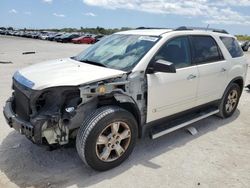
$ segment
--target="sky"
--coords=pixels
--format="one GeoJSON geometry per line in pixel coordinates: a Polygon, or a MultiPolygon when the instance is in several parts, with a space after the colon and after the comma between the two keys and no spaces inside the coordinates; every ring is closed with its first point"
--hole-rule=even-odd
{"type": "Polygon", "coordinates": [[[15,28],[33,28],[37,29],[75,27],[73,28],[88,27],[96,27],[98,26],[108,28],[133,27],[149,27],[176,28],[180,26],[208,27],[208,23],[211,28],[225,29],[233,34],[246,34],[250,35],[250,0],[222,0],[218,1],[214,0],[0,0],[0,26],[11,26],[15,28]]]}

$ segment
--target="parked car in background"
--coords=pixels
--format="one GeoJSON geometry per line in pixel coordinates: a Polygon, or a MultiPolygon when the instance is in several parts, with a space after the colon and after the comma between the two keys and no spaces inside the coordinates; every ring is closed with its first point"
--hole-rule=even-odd
{"type": "Polygon", "coordinates": [[[0,30],[0,34],[3,35],[5,35],[6,31],[4,30],[0,30]]]}
{"type": "Polygon", "coordinates": [[[40,34],[40,32],[36,32],[32,34],[32,38],[37,39],[38,39],[38,38],[40,34]]]}
{"type": "Polygon", "coordinates": [[[244,41],[241,45],[243,51],[248,51],[248,50],[250,46],[250,41],[244,41]]]}
{"type": "Polygon", "coordinates": [[[63,37],[68,33],[63,33],[63,34],[55,36],[52,40],[55,41],[61,40],[59,39],[63,37]]]}
{"type": "Polygon", "coordinates": [[[65,43],[73,41],[71,40],[78,37],[80,37],[80,35],[75,33],[74,34],[70,33],[66,34],[61,36],[62,37],[57,38],[57,40],[55,41],[65,43]]]}
{"type": "Polygon", "coordinates": [[[47,39],[49,36],[49,34],[43,34],[38,37],[42,40],[47,40],[47,39]]]}
{"type": "Polygon", "coordinates": [[[28,31],[24,32],[23,37],[30,38],[30,32],[26,32],[28,31]]]}
{"type": "Polygon", "coordinates": [[[45,31],[41,31],[43,32],[40,32],[40,34],[38,38],[44,40],[44,36],[45,38],[48,34],[49,33],[45,31]]]}
{"type": "Polygon", "coordinates": [[[100,34],[96,35],[89,33],[79,33],[81,32],[75,33],[69,33],[50,31],[24,30],[10,30],[0,28],[0,35],[7,35],[21,37],[36,39],[47,40],[51,41],[66,42],[80,43],[91,44],[95,43],[99,41],[103,38],[104,38],[104,35],[100,34]]]}
{"type": "Polygon", "coordinates": [[[59,37],[63,35],[65,33],[53,33],[55,34],[51,34],[47,39],[47,40],[52,41],[57,37],[59,37]]]}
{"type": "Polygon", "coordinates": [[[96,40],[96,42],[100,41],[104,36],[105,35],[97,35],[94,37],[96,40]]]}
{"type": "Polygon", "coordinates": [[[25,32],[23,31],[19,31],[17,35],[19,37],[23,37],[25,32]]]}
{"type": "Polygon", "coordinates": [[[83,36],[76,38],[72,39],[72,42],[76,44],[81,44],[79,43],[86,44],[92,44],[96,42],[96,39],[94,37],[90,36],[83,36]]]}

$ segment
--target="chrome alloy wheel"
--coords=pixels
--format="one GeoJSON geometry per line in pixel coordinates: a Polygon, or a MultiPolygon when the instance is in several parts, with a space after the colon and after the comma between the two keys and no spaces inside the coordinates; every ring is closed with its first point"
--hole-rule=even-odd
{"type": "Polygon", "coordinates": [[[98,137],[96,143],[96,154],[101,161],[105,162],[109,162],[114,161],[121,157],[124,154],[128,147],[130,143],[131,139],[131,131],[129,127],[125,122],[118,121],[110,124],[106,127],[104,129],[98,137]]]}
{"type": "Polygon", "coordinates": [[[235,90],[233,90],[229,93],[225,107],[225,109],[227,113],[231,113],[233,111],[237,104],[238,98],[238,92],[235,90]]]}

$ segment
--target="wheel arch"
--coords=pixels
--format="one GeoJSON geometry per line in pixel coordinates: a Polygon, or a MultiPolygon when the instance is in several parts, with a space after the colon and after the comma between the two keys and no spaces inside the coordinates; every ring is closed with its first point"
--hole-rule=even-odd
{"type": "Polygon", "coordinates": [[[239,85],[241,92],[240,94],[242,94],[242,93],[244,86],[244,81],[243,77],[239,76],[240,77],[237,77],[231,80],[227,87],[227,88],[233,83],[237,84],[238,85],[239,85]]]}
{"type": "Polygon", "coordinates": [[[219,109],[219,113],[217,115],[222,118],[226,118],[231,116],[234,112],[237,107],[238,103],[244,87],[244,80],[241,76],[237,77],[231,80],[227,86],[224,92],[223,97],[222,97],[218,107],[219,109]],[[237,103],[235,109],[231,112],[225,112],[225,107],[223,106],[227,103],[225,101],[227,97],[228,93],[230,90],[234,85],[237,85],[239,88],[239,96],[237,100],[237,103]]]}
{"type": "Polygon", "coordinates": [[[112,105],[119,106],[119,107],[124,109],[131,113],[134,117],[137,123],[138,133],[138,137],[141,137],[142,133],[141,120],[141,116],[140,111],[136,103],[133,99],[133,98],[124,94],[114,94],[110,97],[103,97],[100,99],[99,100],[98,106],[100,107],[103,106],[112,105]]]}

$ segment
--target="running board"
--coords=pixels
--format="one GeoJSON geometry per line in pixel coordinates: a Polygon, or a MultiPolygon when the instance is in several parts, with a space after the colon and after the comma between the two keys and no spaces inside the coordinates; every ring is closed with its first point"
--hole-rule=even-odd
{"type": "Polygon", "coordinates": [[[165,130],[164,128],[159,131],[160,130],[154,129],[152,130],[151,137],[153,139],[155,139],[172,132],[184,127],[185,127],[191,124],[201,120],[218,113],[220,111],[217,109],[213,109],[212,111],[210,110],[206,111],[202,113],[199,113],[193,116],[186,121],[183,121],[176,124],[173,124],[169,126],[165,126],[165,130]]]}

